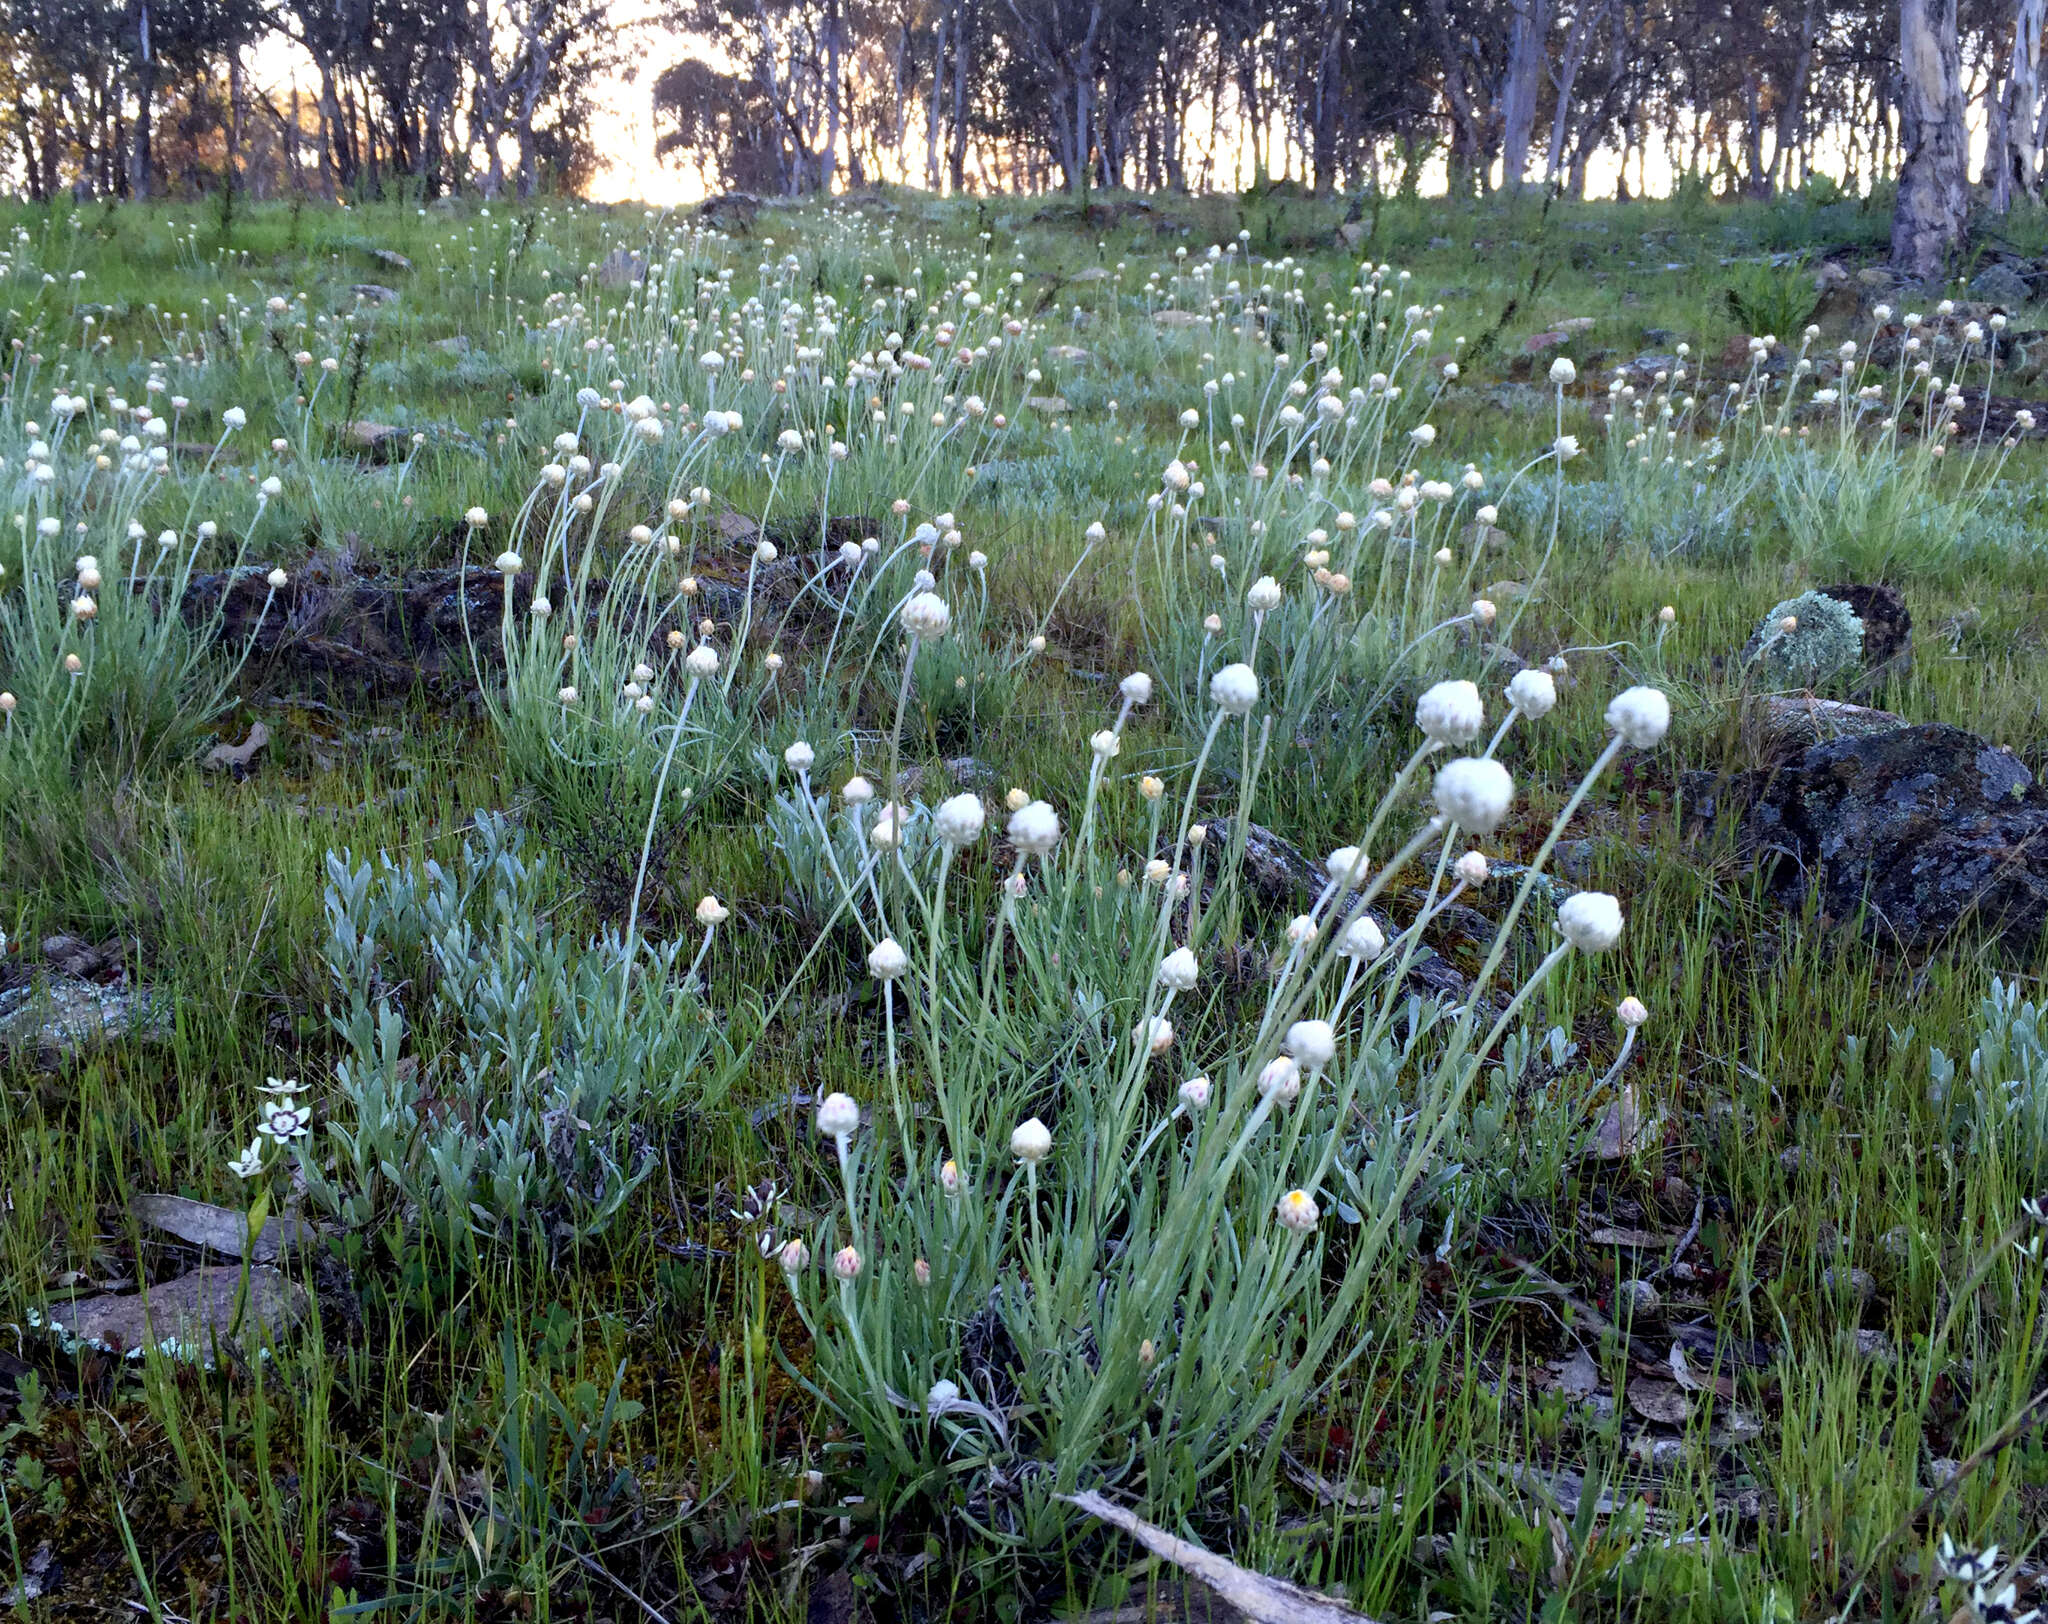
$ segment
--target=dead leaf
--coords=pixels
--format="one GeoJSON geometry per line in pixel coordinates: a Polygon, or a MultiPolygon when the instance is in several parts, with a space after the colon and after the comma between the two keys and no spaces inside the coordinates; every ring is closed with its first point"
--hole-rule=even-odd
{"type": "Polygon", "coordinates": [[[1602,1227],[1591,1232],[1589,1239],[1592,1244],[1645,1249],[1663,1249],[1674,1245],[1676,1236],[1634,1228],[1616,1227],[1602,1227]]]}
{"type": "Polygon", "coordinates": [[[1610,1161],[1622,1159],[1636,1153],[1642,1143],[1642,1119],[1632,1085],[1625,1084],[1618,1091],[1614,1099],[1603,1113],[1595,1130],[1593,1154],[1600,1160],[1610,1161]]]}
{"type": "Polygon", "coordinates": [[[1724,1400],[1732,1400],[1734,1396],[1733,1377],[1724,1372],[1709,1374],[1695,1370],[1682,1344],[1674,1342],[1667,1361],[1672,1374],[1680,1387],[1690,1392],[1711,1391],[1724,1400]]]}
{"type": "Polygon", "coordinates": [[[810,1587],[806,1605],[806,1624],[851,1624],[858,1615],[856,1594],[850,1573],[842,1568],[824,1576],[810,1587]]]}
{"type": "MultiPolygon", "coordinates": [[[[129,1209],[139,1220],[187,1242],[236,1259],[243,1257],[249,1232],[245,1213],[173,1195],[147,1194],[132,1198],[129,1209]]],[[[280,1216],[268,1219],[246,1254],[259,1263],[274,1261],[284,1249],[313,1241],[315,1229],[298,1219],[280,1216]]]]}
{"type": "Polygon", "coordinates": [[[1582,1398],[1590,1395],[1601,1386],[1601,1373],[1597,1363],[1582,1349],[1578,1349],[1572,1356],[1559,1365],[1557,1382],[1559,1389],[1571,1397],[1582,1398]]]}
{"type": "MultiPolygon", "coordinates": [[[[1377,1513],[1386,1501],[1386,1491],[1375,1484],[1359,1489],[1335,1482],[1316,1471],[1290,1453],[1284,1457],[1289,1476],[1297,1485],[1313,1495],[1320,1504],[1358,1512],[1377,1513]]],[[[1400,1503],[1397,1497],[1393,1508],[1398,1512],[1400,1503]]]]}
{"type": "Polygon", "coordinates": [[[1155,1570],[1134,1586],[1124,1604],[1074,1616],[1070,1624],[1245,1624],[1245,1615],[1199,1582],[1164,1576],[1155,1570]]]}
{"type": "Polygon", "coordinates": [[[1365,1614],[1291,1584],[1253,1572],[1143,1520],[1092,1490],[1064,1497],[1071,1504],[1121,1530],[1149,1550],[1200,1579],[1257,1624],[1373,1624],[1365,1614]]]}
{"type": "Polygon", "coordinates": [[[17,1583],[7,1591],[0,1593],[0,1605],[17,1608],[46,1596],[61,1577],[61,1566],[56,1562],[51,1542],[45,1539],[38,1546],[21,1570],[17,1583]]]}
{"type": "Polygon", "coordinates": [[[1625,1396],[1631,1409],[1645,1420],[1668,1425],[1683,1425],[1690,1419],[1692,1410],[1691,1399],[1676,1384],[1638,1379],[1629,1383],[1625,1396]]]}
{"type": "Polygon", "coordinates": [[[210,769],[247,770],[255,756],[266,747],[270,739],[270,732],[265,723],[259,720],[251,723],[247,736],[241,745],[216,745],[205,758],[205,765],[210,769]]]}
{"type": "Polygon", "coordinates": [[[248,1268],[246,1298],[243,1291],[243,1267],[235,1265],[199,1269],[135,1295],[94,1297],[52,1305],[48,1318],[51,1327],[68,1338],[116,1352],[133,1353],[153,1343],[178,1356],[205,1362],[215,1341],[229,1337],[238,1329],[276,1336],[300,1323],[308,1308],[306,1291],[272,1266],[248,1268]]]}

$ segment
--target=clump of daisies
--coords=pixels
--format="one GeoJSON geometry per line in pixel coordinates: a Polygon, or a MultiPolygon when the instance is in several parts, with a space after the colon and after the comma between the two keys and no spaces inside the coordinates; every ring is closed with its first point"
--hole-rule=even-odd
{"type": "MultiPolygon", "coordinates": [[[[1175,776],[1122,769],[1124,727],[1156,689],[1142,672],[1120,683],[1114,709],[1084,731],[1088,788],[1072,809],[1013,785],[995,806],[969,790],[933,808],[888,802],[862,774],[820,794],[808,744],[785,755],[800,782],[774,827],[794,880],[827,889],[849,972],[871,980],[886,1035],[872,1073],[818,1111],[820,1170],[837,1194],[777,1255],[811,1339],[818,1385],[872,1454],[912,1473],[935,1445],[1016,1487],[1004,1513],[1017,1539],[1054,1542],[1066,1517],[1062,1485],[1105,1482],[1173,1517],[1193,1506],[1218,1471],[1278,1470],[1274,1455],[1402,1253],[1411,1201],[1459,1151],[1477,1081],[1533,1052],[1520,1026],[1562,963],[1609,956],[1627,930],[1621,898],[1580,891],[1552,910],[1540,873],[1596,778],[1626,749],[1655,749],[1671,726],[1668,700],[1651,687],[1622,691],[1605,708],[1610,737],[1507,898],[1494,941],[1468,992],[1398,1031],[1424,929],[1475,887],[1503,887],[1483,849],[1514,808],[1518,786],[1496,752],[1511,729],[1541,727],[1560,701],[1550,679],[1518,678],[1496,720],[1475,683],[1441,681],[1420,696],[1414,744],[1383,801],[1324,866],[1328,882],[1267,946],[1265,994],[1241,1021],[1219,1016],[1211,994],[1225,963],[1244,964],[1257,917],[1242,889],[1243,839],[1217,837],[1199,815],[1208,762],[1235,759],[1235,793],[1215,809],[1241,831],[1258,792],[1259,738],[1273,700],[1246,661],[1211,671],[1199,754],[1175,776]],[[1423,902],[1407,925],[1386,924],[1375,904],[1413,876],[1423,902]],[[1536,963],[1509,964],[1519,919],[1540,896],[1536,963]],[[985,908],[958,876],[970,856],[996,880],[985,908]],[[1020,1358],[996,1365],[981,1356],[992,1318],[1020,1358]],[[1125,816],[1103,819],[1103,801],[1122,796],[1125,816]],[[1142,828],[1134,850],[1109,830],[1142,828]]],[[[1272,592],[1253,583],[1254,614],[1273,614],[1272,592]]],[[[877,757],[895,779],[896,737],[877,757]]]]}

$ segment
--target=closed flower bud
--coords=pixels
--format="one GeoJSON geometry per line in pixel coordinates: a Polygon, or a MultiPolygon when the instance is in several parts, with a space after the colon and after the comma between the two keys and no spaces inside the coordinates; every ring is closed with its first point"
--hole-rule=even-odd
{"type": "Polygon", "coordinates": [[[1531,719],[1542,719],[1556,706],[1557,694],[1554,680],[1548,673],[1536,668],[1528,668],[1516,674],[1507,687],[1506,696],[1512,706],[1531,719]]]}
{"type": "Polygon", "coordinates": [[[985,810],[979,797],[967,792],[950,798],[941,804],[934,816],[934,829],[940,839],[950,846],[958,848],[968,845],[978,838],[985,820],[985,810]]]}
{"type": "Polygon", "coordinates": [[[927,641],[936,640],[945,636],[950,626],[950,611],[945,601],[935,593],[927,590],[914,594],[905,605],[901,613],[903,628],[914,636],[927,641]]]}
{"type": "Polygon", "coordinates": [[[1020,852],[1043,857],[1051,852],[1058,843],[1061,833],[1058,815],[1046,802],[1033,800],[1016,810],[1008,821],[1007,830],[1010,841],[1020,852]]]}
{"type": "Polygon", "coordinates": [[[846,806],[864,806],[873,799],[875,793],[872,785],[864,776],[854,775],[843,787],[841,794],[846,806]]]}
{"type": "Polygon", "coordinates": [[[1328,1066],[1334,1057],[1335,1035],[1331,1023],[1318,1019],[1310,1019],[1292,1023],[1285,1036],[1284,1045],[1290,1055],[1307,1071],[1318,1072],[1328,1066]]]}
{"type": "Polygon", "coordinates": [[[1238,717],[1248,716],[1258,703],[1260,689],[1257,675],[1245,664],[1235,662],[1217,671],[1211,679],[1210,698],[1227,715],[1238,717]]]}
{"type": "Polygon", "coordinates": [[[1647,686],[1637,686],[1624,691],[1611,701],[1605,713],[1606,723],[1631,746],[1642,749],[1652,748],[1660,742],[1668,731],[1671,718],[1669,700],[1663,692],[1647,686]]]}
{"type": "Polygon", "coordinates": [[[1276,1217],[1282,1227],[1292,1232],[1305,1234],[1314,1230],[1319,1222],[1320,1212],[1315,1200],[1305,1190],[1295,1189],[1286,1193],[1277,1204],[1276,1217]]]}
{"type": "Polygon", "coordinates": [[[1175,949],[1162,959],[1157,971],[1157,980],[1163,986],[1175,992],[1189,991],[1196,985],[1199,975],[1199,965],[1191,950],[1184,946],[1175,949]]]}
{"type": "Polygon", "coordinates": [[[832,1265],[834,1274],[843,1281],[852,1281],[859,1273],[862,1266],[861,1256],[853,1246],[849,1245],[835,1254],[832,1265]]]}
{"type": "Polygon", "coordinates": [[[729,909],[714,895],[707,894],[697,905],[695,915],[698,922],[708,927],[717,925],[726,921],[730,916],[729,909]]]}
{"type": "Polygon", "coordinates": [[[1462,744],[1473,740],[1484,726],[1484,708],[1475,684],[1465,680],[1448,680],[1433,685],[1417,700],[1416,723],[1426,736],[1441,744],[1462,744]]]}
{"type": "Polygon", "coordinates": [[[1361,913],[1347,924],[1337,936],[1336,951],[1341,956],[1367,962],[1375,958],[1385,949],[1384,934],[1377,922],[1368,914],[1361,913]]]}
{"type": "Polygon", "coordinates": [[[1151,700],[1154,690],[1153,680],[1147,673],[1140,671],[1127,675],[1119,685],[1120,694],[1132,705],[1144,705],[1151,700]]]}
{"type": "Polygon", "coordinates": [[[836,1091],[826,1095],[817,1112],[817,1130],[822,1137],[837,1140],[848,1138],[859,1129],[860,1117],[859,1106],[848,1094],[836,1091]]]}
{"type": "Polygon", "coordinates": [[[1646,1006],[1637,998],[1631,995],[1623,999],[1616,1008],[1617,1020],[1625,1027],[1631,1029],[1637,1028],[1645,1024],[1650,1017],[1650,1013],[1646,1006]]]}
{"type": "Polygon", "coordinates": [[[867,965],[872,975],[878,980],[889,982],[903,975],[908,968],[909,960],[906,951],[891,937],[885,937],[867,954],[867,965]]]}
{"type": "Polygon", "coordinates": [[[716,650],[707,644],[700,644],[691,650],[685,660],[686,671],[697,678],[707,678],[715,675],[719,664],[719,656],[716,650]]]}
{"type": "Polygon", "coordinates": [[[932,1279],[932,1271],[929,1262],[921,1257],[914,1260],[912,1267],[913,1278],[919,1287],[929,1287],[932,1279]]]}
{"type": "Polygon", "coordinates": [[[1301,1091],[1301,1069],[1299,1063],[1290,1056],[1282,1055],[1268,1062],[1262,1069],[1258,1077],[1257,1088],[1261,1098],[1271,1098],[1276,1104],[1285,1105],[1297,1099],[1301,1091]]]}
{"type": "Polygon", "coordinates": [[[1558,924],[1560,931],[1572,946],[1584,952],[1600,952],[1612,948],[1618,941],[1623,931],[1623,915],[1617,898],[1609,894],[1594,892],[1580,892],[1568,898],[1558,909],[1558,924]]]}
{"type": "Polygon", "coordinates": [[[1363,885],[1370,876],[1371,864],[1364,852],[1357,846],[1345,846],[1330,852],[1324,861],[1331,883],[1342,889],[1355,889],[1363,885]]]}
{"type": "Polygon", "coordinates": [[[1134,1044],[1153,1056],[1162,1055],[1174,1042],[1174,1030],[1170,1021],[1163,1017],[1154,1015],[1146,1018],[1133,1027],[1132,1036],[1134,1044]]]}
{"type": "Polygon", "coordinates": [[[1282,590],[1275,579],[1268,574],[1258,578],[1246,594],[1246,605],[1253,613],[1264,613],[1278,607],[1282,600],[1282,590]]]}
{"type": "Polygon", "coordinates": [[[1486,834],[1497,828],[1513,802],[1513,786],[1510,774],[1500,763],[1489,758],[1463,758],[1448,763],[1436,776],[1434,793],[1437,807],[1448,818],[1473,833],[1486,834]]]}
{"type": "Polygon", "coordinates": [[[1191,1111],[1205,1108],[1211,1096],[1211,1085],[1208,1077],[1198,1075],[1183,1082],[1178,1090],[1179,1098],[1191,1111]]]}
{"type": "Polygon", "coordinates": [[[1018,1126],[1010,1137],[1010,1149],[1019,1161],[1031,1165],[1041,1162],[1050,1151],[1052,1144],[1052,1136],[1048,1128],[1035,1116],[1018,1126]]]}
{"type": "Polygon", "coordinates": [[[1482,884],[1489,876],[1489,867],[1486,856],[1475,850],[1466,852],[1459,857],[1454,865],[1454,871],[1459,879],[1469,885],[1482,884]]]}
{"type": "Polygon", "coordinates": [[[810,1265],[810,1252],[806,1243],[800,1238],[791,1238],[780,1250],[777,1255],[778,1262],[785,1273],[792,1276],[803,1272],[810,1265]]]}

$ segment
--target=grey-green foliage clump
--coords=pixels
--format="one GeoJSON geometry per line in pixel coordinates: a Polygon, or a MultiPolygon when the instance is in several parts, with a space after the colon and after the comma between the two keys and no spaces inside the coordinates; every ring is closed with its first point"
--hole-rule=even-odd
{"type": "Polygon", "coordinates": [[[679,944],[643,947],[622,992],[618,939],[579,941],[561,935],[546,916],[542,857],[524,855],[519,831],[501,816],[481,812],[458,864],[354,860],[348,853],[328,854],[326,957],[334,991],[329,1017],[344,1046],[329,1114],[330,1154],[303,1158],[309,1193],[316,1207],[354,1228],[373,1225],[395,1212],[446,1236],[466,1229],[483,1239],[583,1240],[605,1228],[656,1163],[655,1140],[687,1106],[704,1104],[721,1077],[720,1042],[679,944]]]}
{"type": "Polygon", "coordinates": [[[1816,591],[1810,591],[1778,604],[1762,619],[1745,646],[1744,659],[1775,679],[1810,686],[1855,666],[1862,659],[1864,624],[1847,604],[1816,591]],[[1788,617],[1797,621],[1794,631],[1782,630],[1788,617]]]}

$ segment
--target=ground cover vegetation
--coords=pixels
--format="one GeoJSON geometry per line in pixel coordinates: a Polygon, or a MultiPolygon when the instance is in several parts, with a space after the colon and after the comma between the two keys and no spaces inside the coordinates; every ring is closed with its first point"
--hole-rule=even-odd
{"type": "MultiPolygon", "coordinates": [[[[1247,199],[951,200],[882,193],[706,215],[579,205],[17,209],[6,217],[0,452],[0,1592],[22,1618],[1203,1617],[1178,1541],[1374,1618],[2018,1618],[2041,1584],[2048,1049],[2037,1004],[2048,875],[2040,447],[2048,344],[2025,300],[1892,281],[1888,205],[1818,192],[1763,204],[1247,199]]],[[[2011,253],[2048,228],[2024,203],[1998,225],[2011,253]]]]}

